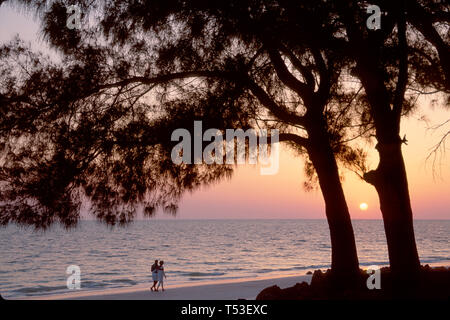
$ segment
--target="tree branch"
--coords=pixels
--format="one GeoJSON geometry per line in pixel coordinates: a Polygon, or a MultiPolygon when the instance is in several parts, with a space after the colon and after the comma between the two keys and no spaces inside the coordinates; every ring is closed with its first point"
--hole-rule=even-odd
{"type": "MultiPolygon", "coordinates": [[[[450,47],[441,37],[434,27],[433,24],[435,18],[428,13],[424,9],[417,1],[406,1],[408,13],[408,20],[426,39],[428,41],[434,45],[438,53],[440,60],[442,68],[444,72],[447,83],[450,83],[450,47]]],[[[448,20],[448,13],[447,18],[448,20]]]]}
{"type": "Polygon", "coordinates": [[[321,109],[320,111],[322,112],[330,95],[331,83],[332,83],[331,78],[332,76],[320,52],[317,48],[312,48],[312,52],[314,57],[315,62],[319,72],[320,80],[319,89],[315,95],[320,101],[319,105],[321,109]]]}
{"type": "Polygon", "coordinates": [[[404,11],[400,10],[399,14],[398,29],[398,39],[400,52],[399,61],[399,71],[397,83],[393,101],[393,108],[395,124],[398,128],[400,125],[400,120],[402,112],[403,107],[404,97],[408,80],[408,49],[406,35],[406,21],[404,11]]]}
{"type": "Polygon", "coordinates": [[[120,81],[115,83],[107,84],[98,87],[97,90],[107,89],[119,86],[124,86],[138,82],[149,85],[164,83],[174,80],[183,79],[194,77],[203,77],[224,79],[247,87],[263,106],[267,108],[272,114],[285,122],[290,124],[303,125],[304,121],[303,117],[279,105],[268,95],[266,91],[262,88],[247,75],[242,73],[219,71],[197,70],[199,71],[190,71],[159,75],[151,78],[145,77],[134,77],[120,81]]]}
{"type": "Polygon", "coordinates": [[[281,142],[285,141],[289,141],[294,143],[306,149],[310,148],[309,147],[309,140],[296,134],[290,133],[280,133],[279,136],[279,141],[281,142]]]}
{"type": "Polygon", "coordinates": [[[313,92],[308,85],[299,80],[289,71],[284,62],[278,50],[269,47],[268,50],[269,55],[278,77],[284,84],[299,95],[302,99],[306,107],[310,106],[312,102],[312,98],[313,92]]]}
{"type": "Polygon", "coordinates": [[[314,91],[315,83],[314,77],[311,71],[311,68],[309,68],[303,65],[303,64],[295,54],[285,46],[281,44],[280,48],[281,52],[285,54],[289,59],[295,68],[301,73],[310,89],[314,91]]]}

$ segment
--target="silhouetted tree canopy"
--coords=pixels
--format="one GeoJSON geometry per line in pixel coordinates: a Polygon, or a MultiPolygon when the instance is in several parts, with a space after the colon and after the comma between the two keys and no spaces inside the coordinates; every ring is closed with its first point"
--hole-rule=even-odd
{"type": "Polygon", "coordinates": [[[150,216],[158,207],[173,213],[183,192],[230,176],[233,167],[222,165],[174,165],[170,159],[172,131],[177,128],[191,128],[195,119],[202,120],[205,128],[277,128],[281,130],[281,141],[291,141],[301,152],[308,140],[300,133],[307,122],[302,99],[321,99],[322,106],[329,102],[325,114],[330,123],[330,135],[337,155],[347,163],[358,160],[363,154],[344,145],[345,127],[351,123],[351,112],[338,112],[339,103],[345,102],[350,106],[356,95],[343,90],[336,81],[343,61],[336,50],[325,59],[329,46],[339,42],[330,37],[335,27],[331,23],[318,37],[304,31],[306,26],[315,25],[314,34],[323,29],[319,17],[327,15],[326,8],[308,3],[278,5],[265,2],[229,1],[212,5],[206,2],[156,1],[132,2],[126,5],[118,1],[96,2],[89,7],[86,1],[54,1],[49,9],[45,7],[45,1],[21,1],[42,15],[43,33],[48,42],[62,54],[60,63],[32,51],[17,39],[0,50],[2,81],[0,101],[2,115],[1,126],[2,165],[1,218],[2,225],[12,221],[44,227],[57,220],[68,226],[75,224],[84,200],[88,200],[92,212],[100,219],[112,224],[130,221],[139,209],[150,216]],[[295,79],[286,66],[284,72],[294,85],[288,88],[276,75],[273,59],[284,65],[281,49],[289,58],[304,82],[295,79]],[[66,28],[67,17],[66,5],[79,4],[84,16],[81,30],[66,28]],[[99,15],[90,26],[86,22],[90,13],[99,15]],[[315,82],[321,76],[328,81],[315,82]]]}
{"type": "MultiPolygon", "coordinates": [[[[1,203],[0,220],[2,224],[16,222],[45,227],[57,220],[67,226],[76,224],[83,203],[89,203],[91,212],[107,223],[127,223],[140,210],[150,216],[159,208],[173,213],[183,192],[231,176],[233,167],[228,165],[174,165],[170,159],[172,131],[177,128],[191,128],[194,120],[202,120],[204,128],[277,128],[281,131],[280,140],[287,141],[302,154],[309,149],[307,132],[316,113],[320,114],[335,155],[343,164],[364,173],[364,152],[346,143],[360,136],[369,137],[374,127],[366,95],[359,84],[351,84],[358,76],[346,28],[338,7],[328,1],[178,1],[52,1],[50,7],[43,1],[12,1],[39,13],[44,37],[58,53],[57,60],[34,52],[18,39],[0,48],[0,91],[1,203]],[[66,27],[68,5],[78,5],[83,14],[81,29],[70,29],[66,27]]],[[[424,23],[415,28],[435,46],[424,45],[419,35],[411,47],[410,58],[418,73],[414,83],[446,89],[446,79],[441,71],[447,68],[443,58],[442,42],[427,32],[429,25],[424,23]],[[429,56],[429,64],[420,63],[423,55],[429,56]]],[[[389,96],[395,99],[395,80],[400,74],[397,56],[403,50],[396,40],[396,31],[391,27],[388,34],[376,33],[384,42],[382,58],[389,96]]],[[[436,8],[425,2],[431,20],[448,21],[448,14],[438,15],[443,5],[436,8]]],[[[365,26],[365,2],[359,1],[361,16],[355,22],[365,26]]],[[[414,103],[412,95],[409,103],[404,103],[399,116],[411,110],[414,103]]],[[[394,27],[398,21],[393,13],[382,21],[394,27]]],[[[314,170],[310,162],[305,171],[314,178],[314,170]]],[[[388,1],[374,1],[382,6],[392,8],[388,1]]],[[[443,44],[448,46],[448,35],[443,44]]]]}

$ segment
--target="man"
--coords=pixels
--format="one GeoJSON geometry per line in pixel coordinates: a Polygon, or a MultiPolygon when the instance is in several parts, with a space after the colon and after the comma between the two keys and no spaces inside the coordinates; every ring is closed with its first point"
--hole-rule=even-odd
{"type": "Polygon", "coordinates": [[[158,264],[158,260],[155,260],[154,264],[151,266],[151,270],[152,274],[153,286],[149,289],[152,291],[158,291],[156,287],[156,285],[158,281],[158,268],[159,268],[158,264]]]}

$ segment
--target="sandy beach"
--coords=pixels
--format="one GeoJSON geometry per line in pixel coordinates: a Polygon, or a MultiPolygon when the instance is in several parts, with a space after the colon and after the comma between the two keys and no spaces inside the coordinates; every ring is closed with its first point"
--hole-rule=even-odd
{"type": "Polygon", "coordinates": [[[209,282],[200,282],[178,285],[171,285],[167,283],[166,291],[162,292],[151,292],[149,289],[150,284],[134,286],[130,288],[111,289],[94,291],[77,291],[54,295],[50,295],[35,297],[27,297],[26,300],[227,300],[246,299],[250,300],[255,299],[258,293],[265,288],[270,286],[277,285],[281,288],[289,287],[304,281],[309,283],[313,275],[299,275],[293,276],[273,278],[260,278],[238,279],[209,282]]]}

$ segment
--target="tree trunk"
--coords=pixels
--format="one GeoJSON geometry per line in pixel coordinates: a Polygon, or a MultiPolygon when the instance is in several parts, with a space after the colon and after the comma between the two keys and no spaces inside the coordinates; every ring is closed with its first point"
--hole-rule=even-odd
{"type": "Polygon", "coordinates": [[[377,169],[366,174],[365,179],[370,183],[374,185],[379,196],[380,206],[383,218],[387,241],[389,258],[391,270],[396,279],[404,284],[413,281],[411,277],[417,277],[420,265],[414,234],[412,210],[410,201],[406,171],[401,149],[401,141],[399,137],[396,142],[388,143],[378,143],[377,148],[379,155],[380,161],[377,169]]]}
{"type": "Polygon", "coordinates": [[[336,278],[340,278],[342,285],[349,279],[354,279],[359,272],[359,266],[354,235],[349,212],[339,176],[337,163],[326,132],[314,132],[310,129],[309,134],[310,147],[309,150],[309,157],[316,170],[326,209],[326,215],[330,231],[332,251],[332,272],[336,278]]]}
{"type": "Polygon", "coordinates": [[[338,1],[338,8],[344,20],[351,45],[354,49],[354,57],[357,63],[356,73],[363,85],[370,107],[370,112],[374,120],[376,131],[377,145],[380,161],[377,169],[365,174],[365,180],[375,186],[379,197],[387,241],[390,266],[395,279],[403,284],[411,283],[411,277],[418,275],[420,265],[414,235],[413,222],[406,171],[401,149],[402,142],[399,136],[404,97],[408,78],[408,67],[406,36],[406,25],[403,7],[404,3],[399,5],[397,9],[400,14],[398,21],[391,20],[396,23],[385,23],[384,32],[369,32],[365,34],[355,21],[355,17],[360,15],[356,2],[338,1]],[[386,63],[385,53],[386,37],[396,27],[398,32],[399,52],[398,59],[399,73],[395,90],[388,89],[387,80],[391,80],[386,63]]]}

